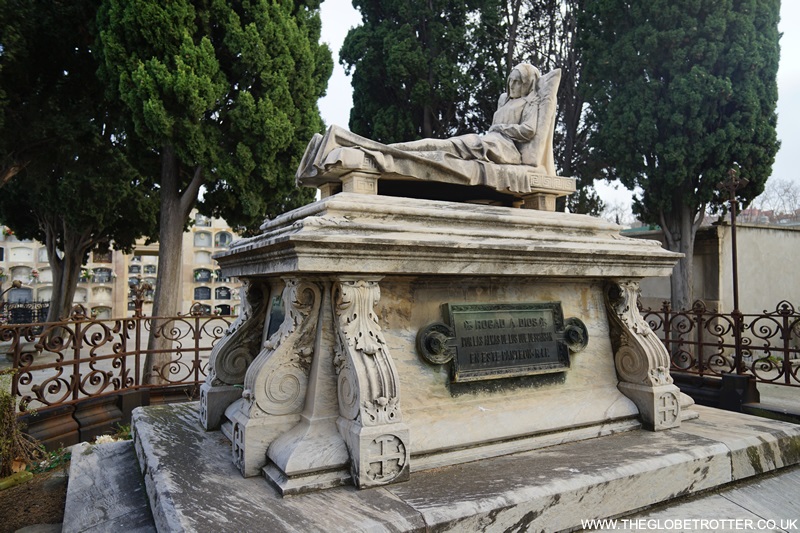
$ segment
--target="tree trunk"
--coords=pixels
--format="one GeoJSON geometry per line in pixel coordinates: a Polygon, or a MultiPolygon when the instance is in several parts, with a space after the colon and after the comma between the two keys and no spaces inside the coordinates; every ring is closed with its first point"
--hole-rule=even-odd
{"type": "MultiPolygon", "coordinates": [[[[202,178],[201,168],[197,168],[190,184],[181,192],[180,164],[172,148],[167,146],[163,148],[160,197],[158,277],[155,291],[153,307],[153,317],[163,317],[174,316],[180,311],[179,306],[182,283],[182,239],[184,225],[196,201],[202,178]]],[[[154,319],[148,341],[148,350],[145,360],[144,384],[164,384],[168,382],[169,363],[172,358],[171,350],[172,344],[171,340],[165,337],[160,330],[165,321],[154,319]]]]}
{"type": "Polygon", "coordinates": [[[90,248],[95,244],[90,233],[80,233],[64,226],[63,231],[63,255],[59,258],[59,251],[56,244],[58,231],[52,225],[64,223],[57,219],[46,223],[45,234],[45,244],[48,254],[48,260],[52,274],[52,289],[47,322],[57,322],[69,317],[72,308],[83,259],[90,248]]]}
{"type": "Polygon", "coordinates": [[[61,320],[70,316],[82,265],[82,258],[85,256],[87,249],[84,249],[70,253],[65,252],[64,257],[60,260],[61,266],[57,281],[55,269],[53,272],[53,294],[48,315],[48,321],[50,321],[52,316],[54,320],[61,320]],[[58,292],[56,292],[56,286],[57,282],[60,286],[58,292]]]}
{"type": "Polygon", "coordinates": [[[508,77],[515,65],[513,63],[517,49],[517,38],[520,21],[520,12],[522,0],[513,0],[510,4],[510,9],[506,12],[508,28],[505,54],[506,56],[506,69],[505,76],[508,77]]]}
{"type": "Polygon", "coordinates": [[[693,301],[693,251],[696,233],[705,211],[704,207],[697,211],[682,203],[677,203],[680,207],[677,212],[661,213],[662,228],[667,244],[667,248],[672,251],[683,253],[684,257],[680,259],[674,268],[671,278],[671,304],[674,311],[691,309],[693,301]]]}

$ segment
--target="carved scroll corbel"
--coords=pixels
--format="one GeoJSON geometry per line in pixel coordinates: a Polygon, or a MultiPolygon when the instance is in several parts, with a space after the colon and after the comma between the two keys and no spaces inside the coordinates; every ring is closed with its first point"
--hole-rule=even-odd
{"type": "Polygon", "coordinates": [[[282,415],[300,412],[303,407],[320,309],[321,290],[318,284],[288,278],[283,293],[285,317],[278,330],[265,342],[264,347],[258,358],[247,371],[244,382],[244,397],[251,405],[251,416],[274,415],[282,415]]]}
{"type": "Polygon", "coordinates": [[[618,374],[622,381],[644,385],[655,386],[671,384],[673,380],[669,373],[670,357],[662,343],[641,316],[637,307],[639,284],[635,281],[621,281],[608,287],[606,300],[609,311],[612,347],[615,353],[615,362],[618,374]]]}
{"type": "Polygon", "coordinates": [[[337,425],[350,453],[353,483],[360,488],[408,480],[410,451],[408,427],[402,421],[398,375],[373,309],[380,297],[380,289],[376,280],[342,280],[335,286],[333,299],[336,339],[334,364],[338,375],[338,396],[340,415],[337,425]]]}
{"type": "Polygon", "coordinates": [[[212,385],[241,385],[244,381],[246,371],[259,352],[267,310],[266,300],[263,285],[246,282],[242,290],[243,295],[240,315],[228,329],[224,338],[219,341],[212,350],[208,363],[209,369],[206,381],[212,385]]]}
{"type": "Polygon", "coordinates": [[[223,413],[228,406],[241,396],[244,379],[247,369],[255,358],[260,349],[267,309],[264,287],[260,284],[246,281],[241,290],[241,310],[239,316],[228,328],[223,338],[216,343],[209,357],[207,377],[200,391],[200,422],[206,430],[217,429],[220,425],[223,413]]]}
{"type": "Polygon", "coordinates": [[[641,316],[637,306],[639,283],[631,279],[609,284],[606,291],[606,303],[616,370],[620,381],[618,388],[638,406],[644,425],[652,429],[659,430],[679,426],[681,421],[680,410],[680,392],[669,373],[670,357],[665,347],[641,316]]]}
{"type": "Polygon", "coordinates": [[[288,278],[282,296],[285,313],[284,319],[277,331],[265,342],[262,350],[247,370],[241,400],[232,406],[226,413],[232,424],[232,454],[234,462],[245,477],[258,475],[266,462],[267,450],[271,442],[298,423],[305,400],[321,302],[321,287],[315,283],[288,278]]]}

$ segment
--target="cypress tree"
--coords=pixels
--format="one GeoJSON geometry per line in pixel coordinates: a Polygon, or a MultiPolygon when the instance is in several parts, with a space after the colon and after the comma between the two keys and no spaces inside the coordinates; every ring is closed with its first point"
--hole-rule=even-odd
{"type": "Polygon", "coordinates": [[[734,166],[751,183],[738,193],[740,202],[746,203],[762,191],[779,146],[776,134],[777,73],[779,56],[779,0],[722,0],[711,2],[692,0],[650,0],[646,2],[599,0],[587,3],[582,18],[581,46],[585,61],[584,78],[592,131],[589,141],[593,156],[609,178],[619,178],[630,190],[639,185],[644,191],[633,207],[643,222],[660,225],[669,249],[686,254],[672,274],[672,305],[678,310],[691,306],[692,260],[695,233],[707,212],[722,210],[727,196],[716,188],[734,166]]]}

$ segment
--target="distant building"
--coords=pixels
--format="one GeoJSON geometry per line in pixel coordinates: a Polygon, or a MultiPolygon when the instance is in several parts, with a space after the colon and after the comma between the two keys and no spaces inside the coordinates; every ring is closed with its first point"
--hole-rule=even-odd
{"type": "MultiPolygon", "coordinates": [[[[737,236],[739,295],[739,309],[745,313],[759,313],[765,310],[774,311],[777,304],[784,299],[796,307],[800,307],[800,269],[796,268],[800,260],[800,226],[790,224],[762,225],[737,222],[737,236]]],[[[727,313],[733,310],[731,226],[724,224],[702,226],[697,232],[694,249],[693,274],[693,300],[703,300],[708,308],[727,313]]],[[[645,307],[660,308],[663,301],[670,299],[670,277],[657,278],[647,278],[641,282],[642,303],[645,307]]],[[[663,242],[663,236],[660,230],[629,230],[622,233],[629,237],[654,239],[663,242]]]]}
{"type": "MultiPolygon", "coordinates": [[[[216,252],[225,250],[237,236],[224,220],[208,218],[193,212],[193,225],[184,234],[182,248],[181,292],[180,313],[188,313],[193,304],[198,304],[207,312],[225,315],[238,314],[240,284],[237,279],[222,278],[218,266],[211,256],[216,252]]],[[[105,253],[92,252],[87,263],[83,265],[73,304],[82,304],[93,317],[105,319],[132,315],[134,307],[130,285],[147,282],[154,288],[158,282],[157,261],[159,243],[145,245],[143,240],[136,245],[132,254],[126,254],[116,251],[105,253]]],[[[23,285],[19,288],[11,288],[5,296],[7,303],[49,301],[52,293],[52,275],[45,246],[37,241],[18,241],[11,229],[0,225],[0,291],[9,289],[12,281],[19,280],[23,285]]],[[[144,314],[151,314],[154,290],[145,293],[144,314]]]]}

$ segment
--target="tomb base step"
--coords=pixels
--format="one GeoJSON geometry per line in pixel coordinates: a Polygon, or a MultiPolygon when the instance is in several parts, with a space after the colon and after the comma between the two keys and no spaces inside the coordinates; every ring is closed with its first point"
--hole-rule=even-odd
{"type": "Polygon", "coordinates": [[[410,481],[361,491],[345,486],[285,497],[262,477],[243,478],[230,460],[230,443],[220,432],[205,432],[197,422],[197,403],[139,408],[134,415],[135,444],[158,531],[414,531],[430,529],[441,531],[501,531],[507,528],[554,531],[580,529],[582,520],[625,515],[682,496],[707,490],[800,463],[800,426],[695,405],[699,418],[685,421],[679,428],[658,432],[635,430],[442,468],[412,473],[410,481]]]}

